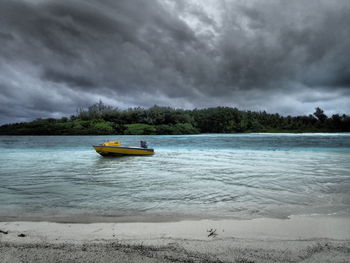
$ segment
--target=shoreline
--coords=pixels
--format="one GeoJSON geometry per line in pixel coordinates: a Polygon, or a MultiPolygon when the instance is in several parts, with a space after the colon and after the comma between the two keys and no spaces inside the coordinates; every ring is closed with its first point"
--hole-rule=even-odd
{"type": "Polygon", "coordinates": [[[23,221],[24,220],[10,221],[0,221],[0,230],[14,232],[22,232],[38,239],[44,236],[47,240],[59,238],[78,241],[85,240],[93,241],[99,239],[107,240],[112,238],[113,235],[123,239],[137,239],[142,240],[162,238],[165,236],[181,239],[188,238],[202,240],[207,240],[207,229],[217,229],[217,238],[274,238],[290,240],[291,239],[302,239],[325,238],[341,240],[350,240],[350,216],[299,216],[291,216],[287,219],[269,218],[239,219],[198,219],[167,221],[154,221],[144,222],[140,221],[126,222],[110,221],[112,222],[89,222],[85,223],[77,222],[23,221]],[[94,233],[93,239],[92,237],[91,233],[94,233]],[[111,235],[108,231],[113,232],[111,235]]]}
{"type": "Polygon", "coordinates": [[[13,215],[8,216],[0,215],[0,224],[3,222],[47,222],[51,223],[74,224],[112,223],[168,223],[184,221],[226,221],[224,220],[239,221],[264,220],[295,220],[295,218],[349,218],[350,221],[350,213],[343,213],[337,212],[335,213],[324,214],[314,213],[306,214],[274,215],[267,216],[239,215],[235,216],[231,215],[218,215],[199,213],[156,213],[132,215],[109,215],[83,214],[51,215],[27,215],[23,216],[13,215]]]}
{"type": "Polygon", "coordinates": [[[0,229],[8,234],[0,233],[0,262],[17,262],[19,258],[28,260],[25,262],[54,262],[68,260],[74,258],[76,262],[146,262],[268,262],[272,261],[283,262],[331,262],[345,262],[350,255],[350,217],[328,216],[324,217],[312,216],[293,216],[288,219],[280,219],[262,218],[246,220],[192,220],[169,222],[95,223],[84,224],[80,223],[30,222],[23,221],[0,222],[0,229]]]}
{"type": "MultiPolygon", "coordinates": [[[[60,216],[54,215],[42,215],[10,216],[6,216],[0,215],[0,222],[42,222],[61,223],[65,224],[69,223],[74,224],[111,223],[167,223],[185,221],[198,221],[209,220],[213,221],[228,220],[239,221],[246,220],[246,221],[264,218],[282,220],[287,220],[293,217],[314,217],[314,215],[296,215],[284,216],[264,217],[244,216],[212,215],[196,213],[191,214],[177,213],[151,213],[153,214],[127,215],[100,215],[78,214],[60,216]]],[[[315,217],[327,217],[331,215],[328,215],[320,214],[315,217]]],[[[347,215],[332,215],[332,217],[346,217],[347,215]]]]}
{"type": "Polygon", "coordinates": [[[67,136],[71,136],[75,137],[80,136],[98,136],[102,137],[107,136],[164,136],[190,136],[213,135],[240,135],[253,134],[270,135],[268,134],[275,135],[289,135],[287,134],[295,135],[333,135],[337,134],[342,135],[349,135],[350,131],[305,131],[301,132],[287,131],[278,131],[274,132],[268,131],[270,132],[247,132],[215,133],[199,133],[177,134],[0,134],[0,136],[14,136],[12,137],[19,136],[27,137],[34,136],[40,137],[47,136],[57,136],[62,137],[67,136]]]}

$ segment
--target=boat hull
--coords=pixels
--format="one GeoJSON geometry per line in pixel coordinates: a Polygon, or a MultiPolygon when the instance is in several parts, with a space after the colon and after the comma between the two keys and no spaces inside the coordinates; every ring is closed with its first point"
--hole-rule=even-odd
{"type": "Polygon", "coordinates": [[[137,147],[132,147],[112,146],[106,146],[101,145],[97,146],[93,146],[97,153],[98,153],[103,156],[138,156],[151,155],[155,154],[153,149],[137,147]]]}

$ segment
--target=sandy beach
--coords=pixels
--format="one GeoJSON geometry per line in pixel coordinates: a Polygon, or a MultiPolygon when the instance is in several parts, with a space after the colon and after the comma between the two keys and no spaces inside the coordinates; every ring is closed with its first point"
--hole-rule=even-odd
{"type": "Polygon", "coordinates": [[[248,220],[201,220],[170,222],[94,223],[66,223],[15,221],[0,223],[0,262],[349,262],[350,254],[350,219],[346,217],[293,216],[288,219],[275,219],[263,218],[248,220]]]}

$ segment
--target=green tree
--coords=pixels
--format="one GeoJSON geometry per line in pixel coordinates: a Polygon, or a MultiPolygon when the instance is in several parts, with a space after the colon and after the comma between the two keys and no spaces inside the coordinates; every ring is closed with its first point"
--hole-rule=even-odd
{"type": "Polygon", "coordinates": [[[313,113],[319,121],[323,122],[327,119],[327,115],[325,115],[323,110],[321,108],[317,107],[315,110],[315,112],[313,113]]]}
{"type": "Polygon", "coordinates": [[[156,134],[156,129],[154,126],[146,124],[134,123],[136,124],[130,124],[126,125],[126,127],[125,134],[130,135],[143,135],[156,134]]]}

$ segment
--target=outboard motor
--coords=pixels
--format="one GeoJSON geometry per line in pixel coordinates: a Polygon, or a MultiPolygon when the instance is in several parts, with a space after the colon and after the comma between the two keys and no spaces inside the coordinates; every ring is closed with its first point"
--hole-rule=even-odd
{"type": "Polygon", "coordinates": [[[148,148],[147,142],[145,141],[140,141],[140,144],[142,148],[148,148]]]}

